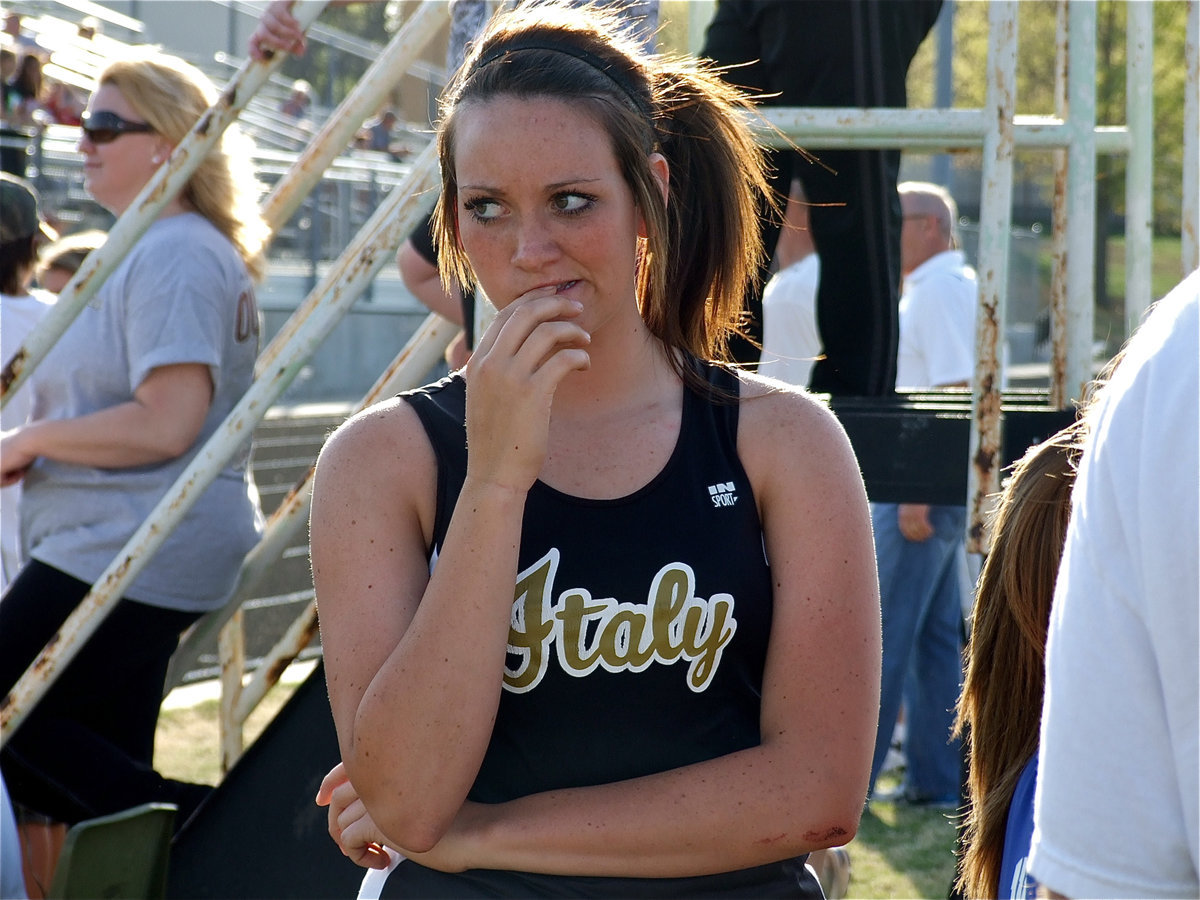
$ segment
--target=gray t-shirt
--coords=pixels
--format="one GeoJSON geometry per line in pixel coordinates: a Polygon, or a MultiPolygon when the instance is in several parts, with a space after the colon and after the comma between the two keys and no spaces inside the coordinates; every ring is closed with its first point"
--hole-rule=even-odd
{"type": "MultiPolygon", "coordinates": [[[[27,555],[85,581],[95,582],[251,385],[259,340],[258,313],[251,279],[236,249],[210,222],[195,213],[184,213],[157,221],[146,232],[51,351],[32,379],[34,419],[69,419],[127,402],[154,367],[197,362],[211,367],[214,396],[200,435],[189,451],[177,459],[132,468],[104,469],[38,459],[26,477],[22,508],[22,532],[27,555]]],[[[257,492],[248,469],[249,439],[197,501],[123,596],[153,605],[183,611],[203,611],[220,606],[232,592],[245,553],[256,543],[263,525],[257,492]]]]}

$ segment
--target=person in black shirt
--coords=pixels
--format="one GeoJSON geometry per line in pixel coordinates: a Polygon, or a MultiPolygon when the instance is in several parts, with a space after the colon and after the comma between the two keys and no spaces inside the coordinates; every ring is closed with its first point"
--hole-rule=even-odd
{"type": "Polygon", "coordinates": [[[434,219],[441,267],[460,284],[480,286],[499,310],[463,371],[357,414],[330,438],[317,463],[311,525],[312,559],[329,691],[342,757],[318,793],[341,851],[375,872],[404,857],[386,877],[382,896],[821,896],[805,855],[852,839],[862,814],[878,705],[881,621],[865,492],[847,437],[829,411],[804,392],[722,363],[758,253],[757,198],[766,188],[761,155],[743,116],[754,107],[697,61],[648,56],[601,13],[540,4],[496,18],[449,89],[438,137],[443,184],[434,219]]]}
{"type": "Polygon", "coordinates": [[[474,289],[453,285],[448,289],[441,276],[438,266],[438,253],[433,225],[433,214],[430,213],[421,220],[402,244],[397,253],[397,265],[406,288],[427,308],[463,328],[446,350],[446,359],[452,371],[464,365],[476,342],[475,327],[476,301],[474,289]]]}
{"type": "MultiPolygon", "coordinates": [[[[894,392],[898,334],[899,249],[901,213],[897,189],[900,149],[819,149],[812,155],[777,150],[770,153],[773,189],[786,198],[792,178],[799,178],[810,205],[810,230],[822,264],[816,308],[824,356],[815,363],[809,387],[836,395],[885,396],[894,392]]],[[[725,67],[724,78],[760,98],[764,106],[803,107],[906,107],[906,76],[910,62],[938,16],[943,0],[720,0],[707,30],[702,55],[725,67]]],[[[746,299],[751,338],[761,341],[761,292],[752,289],[746,299]]],[[[764,246],[774,248],[781,220],[768,211],[760,219],[764,246]]],[[[735,339],[733,350],[739,362],[757,363],[760,351],[753,341],[735,339]]],[[[764,272],[771,259],[762,257],[764,272]]]]}

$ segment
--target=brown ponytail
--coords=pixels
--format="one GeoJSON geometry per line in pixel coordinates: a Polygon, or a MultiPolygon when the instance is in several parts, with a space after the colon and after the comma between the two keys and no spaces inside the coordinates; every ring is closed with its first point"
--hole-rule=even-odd
{"type": "Polygon", "coordinates": [[[757,221],[760,197],[769,196],[764,157],[746,122],[755,109],[743,94],[720,79],[710,67],[696,60],[646,54],[621,28],[620,18],[596,8],[579,10],[550,3],[522,7],[495,17],[446,92],[438,138],[443,190],[435,216],[443,278],[473,285],[475,277],[454,233],[457,186],[454,153],[456,114],[460,108],[500,96],[537,97],[564,100],[590,111],[611,138],[614,154],[647,226],[638,271],[637,297],[643,321],[667,348],[680,376],[697,387],[701,383],[688,361],[693,357],[725,361],[729,336],[742,330],[742,305],[748,284],[756,276],[762,250],[757,221]],[[670,170],[669,197],[665,206],[648,158],[654,151],[665,156],[670,170]]]}

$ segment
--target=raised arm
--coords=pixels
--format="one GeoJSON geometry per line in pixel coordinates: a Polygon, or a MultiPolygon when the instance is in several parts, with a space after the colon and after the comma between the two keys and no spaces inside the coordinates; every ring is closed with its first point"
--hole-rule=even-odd
{"type": "Polygon", "coordinates": [[[419,862],[447,870],[481,867],[570,874],[665,877],[704,874],[748,867],[843,843],[854,837],[863,807],[877,718],[881,650],[878,593],[865,493],[848,441],[837,422],[813,401],[792,393],[744,401],[739,448],[761,511],[775,591],[775,609],[764,679],[759,746],[698,764],[614,784],[543,793],[496,805],[467,804],[444,840],[419,862]]]}
{"type": "MultiPolygon", "coordinates": [[[[305,54],[307,47],[307,38],[292,10],[295,0],[272,0],[264,10],[257,25],[248,42],[248,53],[252,58],[261,61],[271,58],[276,51],[286,52],[299,56],[305,54]]],[[[368,2],[368,0],[330,0],[329,6],[342,6],[357,2],[368,2]]]]}
{"type": "Polygon", "coordinates": [[[575,315],[578,307],[562,297],[542,297],[508,306],[485,336],[469,370],[468,427],[471,448],[467,476],[432,575],[426,557],[433,527],[436,463],[415,411],[399,400],[353,418],[327,444],[317,465],[311,524],[312,558],[332,708],[346,771],[378,825],[399,845],[418,852],[432,847],[452,822],[474,780],[489,740],[501,690],[525,497],[541,466],[550,402],[556,385],[569,369],[586,365],[586,355],[571,347],[585,340],[577,327],[561,319],[575,315]]]}
{"type": "Polygon", "coordinates": [[[301,56],[305,52],[307,44],[304,32],[292,13],[293,0],[274,0],[265,9],[254,32],[248,42],[248,51],[252,58],[260,61],[268,59],[278,50],[301,56]]]}
{"type": "Polygon", "coordinates": [[[438,268],[418,252],[411,240],[406,240],[397,253],[397,265],[406,288],[426,307],[454,324],[463,325],[462,296],[457,286],[448,291],[443,285],[438,268]]]}

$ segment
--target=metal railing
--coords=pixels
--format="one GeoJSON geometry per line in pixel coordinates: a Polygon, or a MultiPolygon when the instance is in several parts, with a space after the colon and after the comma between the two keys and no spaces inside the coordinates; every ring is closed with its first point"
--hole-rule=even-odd
{"type": "MultiPolygon", "coordinates": [[[[301,307],[260,358],[258,377],[245,396],[134,535],[0,706],[0,740],[6,741],[52,682],[57,672],[70,661],[190,506],[297,372],[299,368],[388,258],[417,220],[419,196],[432,187],[434,169],[432,145],[419,157],[408,177],[389,196],[316,289],[316,297],[301,307]]],[[[104,247],[90,256],[62,293],[56,308],[6,364],[0,389],[6,398],[24,381],[121,258],[178,191],[223,130],[280,60],[249,63],[232,81],[219,100],[200,120],[113,228],[104,247]]],[[[388,48],[399,57],[415,51],[406,34],[398,33],[388,48]]],[[[296,13],[304,25],[316,18],[325,3],[301,4],[296,13]]],[[[421,6],[425,17],[445,12],[445,5],[427,2],[421,6]]],[[[351,97],[335,114],[334,119],[354,109],[351,97]]],[[[318,181],[300,169],[296,177],[318,181]]]]}
{"type": "MultiPolygon", "coordinates": [[[[264,84],[272,71],[282,65],[282,56],[269,61],[248,63],[229,84],[216,103],[197,122],[113,226],[104,245],[89,256],[61,292],[50,313],[39,323],[0,374],[0,407],[4,406],[83,308],[136,242],[182,188],[252,94],[264,84]]],[[[304,26],[317,18],[328,0],[319,0],[297,8],[297,17],[304,26]]]]}

